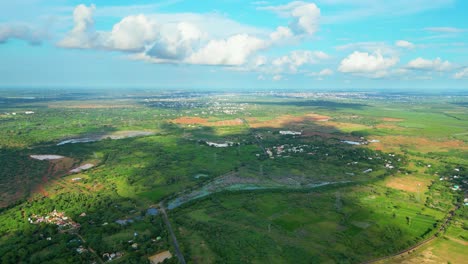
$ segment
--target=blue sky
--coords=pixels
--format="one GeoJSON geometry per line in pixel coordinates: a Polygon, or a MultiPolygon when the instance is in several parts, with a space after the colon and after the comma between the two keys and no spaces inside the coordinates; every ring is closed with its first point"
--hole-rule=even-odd
{"type": "Polygon", "coordinates": [[[0,2],[0,87],[40,87],[143,88],[174,89],[182,88],[235,89],[418,89],[468,89],[468,0],[399,0],[389,1],[367,0],[267,1],[221,0],[109,1],[17,0],[0,2]]]}

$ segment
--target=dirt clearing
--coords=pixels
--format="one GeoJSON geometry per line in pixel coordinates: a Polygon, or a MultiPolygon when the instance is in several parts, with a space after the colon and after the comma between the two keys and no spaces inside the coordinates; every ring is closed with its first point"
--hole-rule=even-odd
{"type": "Polygon", "coordinates": [[[414,193],[421,192],[423,193],[427,191],[427,187],[430,185],[431,181],[430,179],[416,178],[418,177],[410,176],[398,176],[394,177],[389,177],[387,181],[386,182],[386,186],[392,188],[405,191],[414,193]]]}

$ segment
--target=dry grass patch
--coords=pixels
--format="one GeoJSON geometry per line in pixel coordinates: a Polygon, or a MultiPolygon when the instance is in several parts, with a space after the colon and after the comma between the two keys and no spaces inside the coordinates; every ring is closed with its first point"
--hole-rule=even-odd
{"type": "Polygon", "coordinates": [[[423,193],[427,191],[428,187],[431,183],[430,179],[419,178],[414,176],[405,176],[401,175],[403,176],[389,177],[386,181],[386,186],[392,188],[405,191],[414,193],[421,192],[423,193]]]}
{"type": "Polygon", "coordinates": [[[422,137],[400,136],[375,136],[371,138],[381,141],[377,143],[373,143],[370,145],[373,149],[385,151],[393,151],[400,152],[400,147],[404,147],[416,150],[423,153],[434,152],[439,152],[448,151],[451,149],[468,150],[468,145],[460,140],[455,140],[437,141],[422,137]]]}

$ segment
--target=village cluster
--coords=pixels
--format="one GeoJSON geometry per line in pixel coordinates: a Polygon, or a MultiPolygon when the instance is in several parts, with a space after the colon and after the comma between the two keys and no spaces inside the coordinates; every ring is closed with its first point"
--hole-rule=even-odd
{"type": "Polygon", "coordinates": [[[73,232],[77,231],[80,227],[80,224],[75,222],[69,217],[66,216],[64,212],[58,212],[55,210],[45,216],[41,216],[34,214],[30,217],[28,219],[29,223],[34,224],[46,223],[50,224],[54,224],[58,226],[62,232],[73,232]]]}

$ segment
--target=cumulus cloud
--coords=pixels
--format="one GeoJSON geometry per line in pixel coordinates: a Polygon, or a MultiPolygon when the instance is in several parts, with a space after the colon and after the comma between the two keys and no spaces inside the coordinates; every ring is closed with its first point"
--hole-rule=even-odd
{"type": "Polygon", "coordinates": [[[67,36],[58,43],[59,46],[67,48],[92,48],[95,46],[95,42],[98,36],[94,29],[94,17],[93,17],[95,9],[94,4],[88,7],[82,4],[75,8],[73,13],[74,27],[67,35],[67,36]]]}
{"type": "MultiPolygon", "coordinates": [[[[93,49],[115,50],[133,53],[130,57],[134,59],[140,59],[155,63],[180,63],[214,65],[243,65],[249,57],[258,51],[269,46],[271,41],[262,39],[245,33],[228,36],[224,38],[217,38],[209,37],[209,33],[203,31],[194,23],[184,21],[159,23],[154,16],[137,15],[126,17],[113,26],[112,30],[108,32],[95,30],[93,15],[96,9],[94,5],[88,6],[80,5],[75,8],[73,15],[74,19],[74,27],[57,45],[64,48],[93,49]]],[[[286,35],[288,30],[278,29],[277,35],[273,34],[271,38],[280,38],[286,35]]],[[[197,16],[190,16],[192,20],[200,22],[197,16]]]]}
{"type": "Polygon", "coordinates": [[[395,46],[402,48],[408,49],[412,49],[416,47],[415,46],[413,43],[403,40],[399,40],[395,42],[395,46]]]}
{"type": "Polygon", "coordinates": [[[32,27],[28,25],[20,24],[0,24],[0,44],[5,43],[11,39],[19,39],[27,42],[32,45],[37,45],[41,43],[45,36],[45,33],[41,30],[32,27]]]}
{"type": "Polygon", "coordinates": [[[355,51],[347,57],[341,61],[338,69],[340,72],[366,75],[377,78],[383,77],[387,74],[387,70],[398,63],[399,59],[396,57],[384,57],[381,52],[377,51],[373,53],[361,52],[355,51]]]}
{"type": "MultiPolygon", "coordinates": [[[[285,12],[291,19],[289,26],[279,26],[269,34],[258,29],[241,25],[228,19],[223,19],[216,15],[205,15],[211,22],[207,24],[204,15],[196,14],[175,15],[159,14],[149,16],[143,15],[133,15],[125,17],[113,26],[111,31],[97,31],[94,26],[95,22],[93,16],[96,11],[96,6],[77,5],[73,13],[74,26],[57,45],[64,48],[115,50],[130,53],[129,58],[137,60],[143,60],[154,63],[175,63],[209,65],[242,66],[248,64],[255,68],[261,67],[266,64],[266,58],[260,59],[254,62],[252,60],[259,52],[285,40],[300,36],[313,34],[317,29],[320,10],[313,4],[302,2],[293,2],[287,5],[275,7],[265,7],[278,12],[285,12]],[[222,24],[225,30],[222,30],[215,24],[222,24]]],[[[329,57],[324,52],[301,52],[295,51],[289,55],[274,61],[275,67],[282,68],[288,68],[291,72],[295,72],[299,66],[329,57]]]]}
{"type": "Polygon", "coordinates": [[[465,68],[460,71],[455,73],[453,76],[455,79],[461,79],[468,78],[468,67],[465,68]]]}
{"type": "Polygon", "coordinates": [[[270,38],[274,43],[289,39],[292,37],[293,37],[293,33],[288,27],[280,26],[278,27],[277,27],[276,31],[275,31],[270,34],[270,38]]]}
{"type": "Polygon", "coordinates": [[[114,25],[112,31],[108,34],[102,34],[105,39],[103,44],[103,47],[116,50],[129,51],[140,51],[144,50],[145,46],[153,42],[157,39],[159,32],[159,27],[155,20],[142,15],[138,15],[134,16],[127,16],[118,23],[114,25]]]}
{"type": "Polygon", "coordinates": [[[285,17],[289,17],[292,19],[289,25],[289,29],[297,35],[311,35],[315,33],[318,29],[320,16],[320,9],[313,3],[304,2],[300,1],[294,1],[284,5],[259,7],[258,9],[263,10],[267,10],[272,11],[280,15],[285,17]]]}
{"type": "Polygon", "coordinates": [[[176,60],[181,60],[193,53],[193,49],[198,47],[204,35],[196,26],[189,23],[184,22],[180,22],[174,29],[170,29],[169,28],[170,32],[164,32],[159,35],[159,38],[154,44],[147,52],[148,55],[154,57],[163,59],[176,60]]]}
{"type": "Polygon", "coordinates": [[[419,57],[411,61],[407,64],[407,68],[415,70],[437,71],[446,71],[451,69],[452,67],[451,63],[447,61],[443,61],[439,58],[433,59],[435,60],[430,60],[419,57]]]}
{"type": "Polygon", "coordinates": [[[245,63],[248,57],[258,51],[267,47],[267,43],[263,40],[246,34],[238,34],[222,40],[211,40],[202,48],[191,55],[186,61],[193,64],[218,65],[241,65],[245,63]]]}
{"type": "Polygon", "coordinates": [[[321,60],[328,59],[329,57],[327,54],[321,51],[298,50],[290,52],[290,54],[283,56],[277,58],[272,61],[272,66],[276,67],[276,71],[287,71],[291,73],[296,73],[298,70],[298,68],[306,64],[312,64],[317,63],[321,60]]]}
{"type": "Polygon", "coordinates": [[[73,16],[74,20],[74,27],[57,45],[64,48],[91,49],[101,49],[125,51],[135,52],[144,50],[146,46],[155,41],[159,35],[159,27],[155,20],[144,15],[138,15],[125,17],[121,21],[114,25],[110,32],[96,31],[94,27],[94,13],[97,8],[93,5],[88,7],[84,5],[78,5],[74,10],[73,16]]]}

